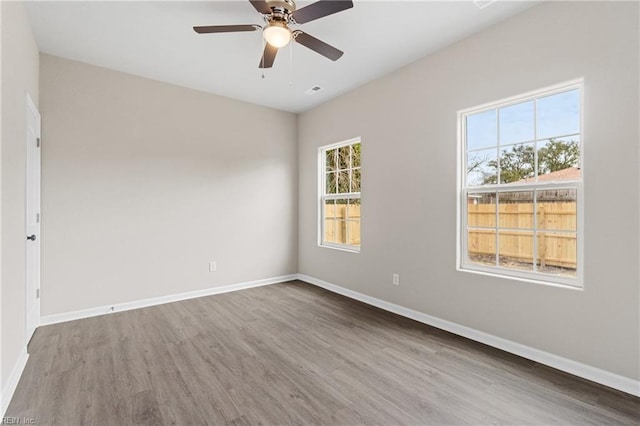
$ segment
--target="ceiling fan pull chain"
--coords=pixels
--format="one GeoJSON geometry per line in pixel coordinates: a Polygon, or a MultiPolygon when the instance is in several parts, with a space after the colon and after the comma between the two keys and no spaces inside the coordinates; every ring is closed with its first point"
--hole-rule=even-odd
{"type": "Polygon", "coordinates": [[[292,86],[293,86],[294,73],[293,68],[293,43],[290,43],[289,46],[290,66],[290,80],[289,85],[292,86]]]}
{"type": "Polygon", "coordinates": [[[264,79],[265,79],[264,67],[264,63],[265,59],[264,56],[263,51],[266,45],[266,41],[262,38],[264,37],[260,37],[260,46],[261,64],[262,66],[260,67],[261,73],[261,78],[264,79]]]}

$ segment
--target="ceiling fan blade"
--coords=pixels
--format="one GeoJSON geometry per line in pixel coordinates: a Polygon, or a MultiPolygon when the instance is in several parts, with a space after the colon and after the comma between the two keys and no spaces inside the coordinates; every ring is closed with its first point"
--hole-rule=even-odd
{"type": "Polygon", "coordinates": [[[258,68],[272,68],[276,55],[278,51],[278,48],[272,46],[268,43],[265,43],[265,48],[258,68]]]}
{"type": "Polygon", "coordinates": [[[353,7],[353,2],[349,0],[344,1],[340,0],[321,0],[297,10],[291,14],[297,24],[302,24],[342,11],[353,7]]]}
{"type": "Polygon", "coordinates": [[[295,31],[294,36],[294,40],[298,43],[324,56],[333,61],[338,60],[344,53],[344,52],[312,36],[308,34],[301,31],[295,31]]]}
{"type": "Polygon", "coordinates": [[[249,0],[252,5],[259,13],[265,14],[269,14],[273,11],[271,9],[265,0],[249,0]]]}
{"type": "Polygon", "coordinates": [[[221,25],[219,26],[193,26],[194,31],[200,34],[213,33],[240,32],[255,31],[261,27],[257,25],[221,25]]]}

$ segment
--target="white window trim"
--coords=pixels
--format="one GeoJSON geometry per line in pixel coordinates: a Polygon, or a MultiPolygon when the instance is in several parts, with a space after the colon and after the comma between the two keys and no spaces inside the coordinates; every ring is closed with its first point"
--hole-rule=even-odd
{"type": "MultiPolygon", "coordinates": [[[[353,253],[360,253],[361,246],[356,247],[344,244],[331,243],[323,242],[324,228],[323,196],[326,183],[326,172],[324,151],[329,150],[362,142],[360,137],[356,137],[351,139],[327,145],[322,146],[318,148],[318,162],[317,171],[318,175],[317,218],[317,245],[321,247],[353,253]]],[[[361,192],[359,193],[350,193],[332,194],[324,195],[324,198],[331,199],[354,198],[361,199],[361,192]]],[[[362,231],[362,220],[360,226],[362,231]]],[[[360,168],[363,168],[361,162],[360,168]]]]}
{"type": "Polygon", "coordinates": [[[457,118],[457,188],[458,192],[456,214],[456,270],[471,273],[532,283],[577,290],[584,290],[584,224],[585,220],[584,207],[584,183],[585,176],[584,161],[584,80],[581,78],[534,91],[474,107],[458,111],[457,118]],[[466,175],[466,116],[497,108],[503,108],[516,104],[574,89],[580,90],[580,161],[581,179],[576,181],[545,182],[541,188],[568,188],[576,190],[577,197],[576,258],[577,263],[576,277],[559,276],[536,271],[523,271],[495,266],[478,265],[468,261],[467,252],[467,192],[490,192],[528,190],[541,187],[540,183],[507,184],[493,184],[474,187],[465,187],[466,175]]]}

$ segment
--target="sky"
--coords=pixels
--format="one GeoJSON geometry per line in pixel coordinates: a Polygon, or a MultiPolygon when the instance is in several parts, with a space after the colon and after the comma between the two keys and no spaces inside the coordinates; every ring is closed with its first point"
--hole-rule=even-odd
{"type": "MultiPolygon", "coordinates": [[[[467,138],[468,150],[495,147],[498,139],[498,130],[500,138],[500,145],[529,141],[534,140],[534,100],[531,101],[467,116],[467,138]],[[498,129],[498,115],[500,119],[500,125],[498,129]]],[[[537,139],[540,140],[554,137],[580,133],[580,108],[579,89],[569,91],[537,99],[537,139]]]]}

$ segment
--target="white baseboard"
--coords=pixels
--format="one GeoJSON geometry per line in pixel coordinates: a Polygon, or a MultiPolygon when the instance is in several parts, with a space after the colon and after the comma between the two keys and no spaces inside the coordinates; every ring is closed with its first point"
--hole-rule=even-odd
{"type": "Polygon", "coordinates": [[[153,306],[173,302],[218,294],[240,290],[262,286],[284,282],[297,279],[297,274],[292,274],[253,281],[222,286],[182,293],[128,302],[80,310],[71,312],[49,315],[41,317],[40,322],[41,326],[54,324],[113,313],[153,306]]]}
{"type": "Polygon", "coordinates": [[[574,375],[636,396],[640,396],[640,381],[623,376],[540,350],[508,340],[458,324],[379,299],[303,274],[298,274],[298,279],[325,289],[385,310],[417,321],[491,346],[574,375]]]}
{"type": "Polygon", "coordinates": [[[16,363],[10,374],[8,382],[4,387],[0,396],[0,402],[1,418],[3,418],[14,394],[27,362],[29,355],[28,356],[26,345],[22,350],[16,363]]]}

